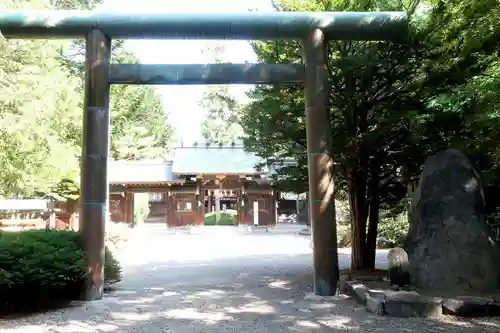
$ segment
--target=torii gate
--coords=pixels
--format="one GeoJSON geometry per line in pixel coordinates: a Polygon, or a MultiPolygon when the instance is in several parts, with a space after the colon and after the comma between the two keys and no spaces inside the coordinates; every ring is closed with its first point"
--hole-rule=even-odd
{"type": "Polygon", "coordinates": [[[313,245],[314,291],[316,295],[327,296],[336,294],[339,279],[335,211],[333,192],[333,159],[330,152],[331,140],[328,99],[329,91],[326,44],[328,40],[384,40],[403,41],[407,34],[407,18],[405,12],[293,12],[214,14],[142,14],[108,13],[85,11],[0,11],[0,33],[7,38],[86,38],[85,91],[82,150],[80,231],[84,244],[86,266],[90,274],[82,294],[84,300],[94,300],[103,298],[104,237],[108,194],[107,167],[109,144],[109,98],[110,84],[184,85],[189,84],[288,84],[305,83],[306,121],[310,209],[313,245]],[[258,40],[297,39],[303,43],[305,65],[287,64],[244,64],[174,65],[110,64],[110,46],[112,39],[235,39],[258,40]]]}

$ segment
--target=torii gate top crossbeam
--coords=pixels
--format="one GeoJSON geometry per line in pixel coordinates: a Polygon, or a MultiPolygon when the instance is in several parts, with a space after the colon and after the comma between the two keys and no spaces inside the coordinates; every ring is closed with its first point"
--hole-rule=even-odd
{"type": "Polygon", "coordinates": [[[214,14],[190,13],[183,14],[167,13],[112,13],[85,11],[2,11],[0,15],[0,33],[7,38],[72,38],[83,37],[93,29],[97,29],[109,37],[116,39],[154,39],[158,38],[177,39],[238,39],[255,40],[296,39],[305,38],[313,29],[321,29],[327,38],[331,40],[401,40],[407,37],[407,17],[405,12],[275,12],[265,13],[253,12],[214,14]]]}

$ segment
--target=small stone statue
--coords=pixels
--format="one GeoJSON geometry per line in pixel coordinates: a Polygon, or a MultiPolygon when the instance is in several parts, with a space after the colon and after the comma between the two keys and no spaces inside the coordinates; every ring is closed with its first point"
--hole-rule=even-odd
{"type": "Polygon", "coordinates": [[[397,289],[408,286],[410,283],[410,279],[409,264],[408,255],[404,249],[400,248],[394,248],[389,251],[388,256],[388,265],[390,285],[391,285],[393,289],[397,289]]]}

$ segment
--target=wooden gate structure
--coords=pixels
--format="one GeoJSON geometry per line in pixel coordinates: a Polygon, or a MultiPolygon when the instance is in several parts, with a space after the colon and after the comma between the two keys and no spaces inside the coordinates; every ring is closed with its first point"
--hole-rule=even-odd
{"type": "Polygon", "coordinates": [[[257,170],[255,166],[266,162],[253,154],[245,151],[243,146],[234,144],[226,145],[194,144],[174,148],[171,161],[109,161],[108,168],[110,190],[109,207],[112,221],[134,224],[133,203],[133,194],[140,192],[154,193],[161,199],[155,203],[155,215],[164,217],[164,221],[170,227],[203,224],[206,213],[221,211],[227,203],[231,203],[230,210],[236,211],[233,225],[253,224],[253,203],[258,201],[259,211],[258,226],[268,226],[276,224],[278,194],[268,179],[269,171],[267,167],[257,170]],[[158,214],[159,210],[163,210],[163,214],[158,214]]]}
{"type": "Polygon", "coordinates": [[[131,13],[111,13],[80,11],[0,11],[0,31],[5,38],[86,38],[85,89],[82,156],[80,232],[84,241],[86,265],[89,271],[83,298],[88,301],[103,298],[104,229],[106,219],[108,192],[107,169],[109,145],[109,84],[305,84],[306,124],[310,205],[313,245],[314,291],[317,295],[335,295],[338,283],[338,264],[333,183],[333,161],[330,150],[331,142],[329,111],[329,76],[327,66],[327,40],[405,40],[407,35],[407,18],[404,12],[280,12],[263,13],[255,12],[225,14],[131,13]],[[304,52],[304,64],[231,64],[183,65],[110,64],[112,38],[117,39],[153,39],[157,38],[184,39],[229,39],[268,40],[291,39],[302,41],[304,52]]]}

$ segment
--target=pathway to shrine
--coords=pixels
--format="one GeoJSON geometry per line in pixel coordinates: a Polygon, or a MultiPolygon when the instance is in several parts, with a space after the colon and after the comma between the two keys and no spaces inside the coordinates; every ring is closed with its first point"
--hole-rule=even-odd
{"type": "MultiPolygon", "coordinates": [[[[292,225],[279,226],[274,230],[250,233],[242,228],[220,227],[199,229],[190,231],[186,228],[175,233],[161,226],[144,226],[118,254],[124,265],[124,279],[118,290],[106,295],[103,300],[84,303],[73,308],[36,315],[31,317],[0,322],[0,333],[98,332],[191,333],[204,332],[259,333],[302,332],[382,332],[386,333],[413,332],[456,332],[460,333],[499,332],[499,322],[454,322],[401,318],[374,317],[350,300],[340,297],[334,301],[318,302],[305,297],[312,289],[311,249],[309,238],[297,234],[301,227],[292,225]]],[[[348,267],[349,262],[349,251],[340,249],[340,268],[348,267]]],[[[384,266],[385,251],[379,251],[379,266],[384,266]]]]}

